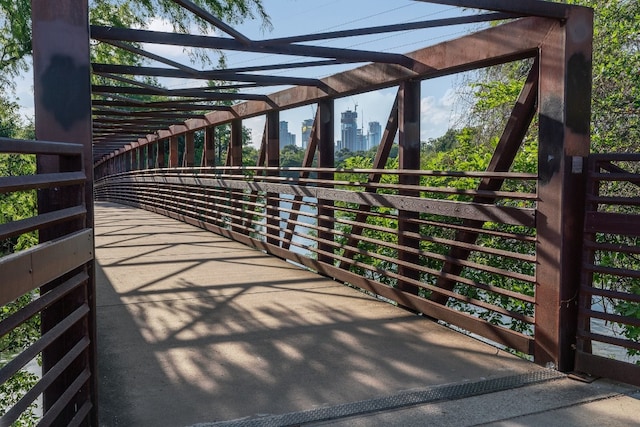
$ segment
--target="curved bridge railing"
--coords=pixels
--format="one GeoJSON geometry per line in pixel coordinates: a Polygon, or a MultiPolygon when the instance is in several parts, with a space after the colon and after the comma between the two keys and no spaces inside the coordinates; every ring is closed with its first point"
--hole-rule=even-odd
{"type": "Polygon", "coordinates": [[[218,168],[151,169],[118,174],[99,179],[95,185],[96,199],[132,205],[170,216],[229,237],[282,258],[296,262],[325,275],[468,331],[525,354],[534,354],[536,265],[536,174],[517,173],[399,171],[395,170],[347,170],[304,168],[295,169],[223,167],[218,168]],[[500,180],[504,183],[502,191],[474,190],[482,180],[500,180]],[[398,184],[406,176],[415,177],[415,184],[398,184]]]}

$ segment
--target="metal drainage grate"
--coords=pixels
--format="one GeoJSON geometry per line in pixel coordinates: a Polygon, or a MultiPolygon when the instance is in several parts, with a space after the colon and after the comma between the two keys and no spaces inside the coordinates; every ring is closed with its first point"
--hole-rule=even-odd
{"type": "Polygon", "coordinates": [[[297,412],[253,418],[248,418],[210,423],[200,423],[191,427],[272,427],[295,426],[315,422],[334,420],[359,415],[445,400],[453,400],[511,389],[542,382],[565,378],[566,375],[554,370],[544,369],[528,373],[489,379],[438,386],[402,392],[392,395],[378,398],[297,412]]]}

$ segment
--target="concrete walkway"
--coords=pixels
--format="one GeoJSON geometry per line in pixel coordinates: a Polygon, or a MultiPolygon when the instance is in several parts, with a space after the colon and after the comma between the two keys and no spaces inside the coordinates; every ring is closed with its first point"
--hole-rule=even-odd
{"type": "Polygon", "coordinates": [[[508,426],[535,425],[632,425],[640,419],[640,401],[631,397],[632,388],[600,381],[590,384],[576,382],[361,293],[209,232],[149,212],[112,204],[96,204],[97,307],[100,423],[104,426],[268,425],[303,424],[354,426],[395,425],[474,425],[485,423],[508,426]]]}

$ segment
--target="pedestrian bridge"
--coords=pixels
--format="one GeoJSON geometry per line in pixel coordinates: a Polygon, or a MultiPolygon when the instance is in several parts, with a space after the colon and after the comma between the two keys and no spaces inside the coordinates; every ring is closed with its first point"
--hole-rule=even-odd
{"type": "Polygon", "coordinates": [[[210,425],[467,425],[518,419],[518,425],[542,425],[547,419],[566,426],[586,422],[634,422],[640,403],[627,395],[635,389],[604,382],[584,384],[520,358],[413,313],[285,261],[207,231],[148,211],[110,203],[96,204],[97,309],[100,424],[105,426],[210,425]],[[544,399],[532,399],[544,389],[544,399]],[[621,409],[613,415],[610,411],[615,406],[621,409]]]}
{"type": "Polygon", "coordinates": [[[23,387],[0,395],[12,399],[0,421],[7,426],[41,406],[40,425],[180,425],[223,422],[273,425],[334,424],[472,424],[514,420],[527,424],[604,424],[613,417],[625,425],[629,389],[604,382],[578,384],[564,376],[571,374],[588,381],[601,377],[640,385],[639,328],[640,155],[590,152],[590,110],[593,10],[583,7],[536,0],[436,0],[414,2],[449,6],[444,18],[254,41],[191,0],[173,0],[176,9],[222,33],[223,37],[89,25],[88,0],[32,0],[35,141],[0,138],[0,158],[37,165],[34,171],[0,177],[0,201],[12,207],[37,198],[37,209],[0,224],[0,241],[7,250],[0,256],[0,338],[14,350],[3,355],[0,385],[23,387]],[[421,128],[422,81],[503,64],[522,70],[521,90],[496,114],[505,120],[488,143],[469,150],[472,160],[424,167],[421,128]],[[383,89],[396,93],[372,161],[346,170],[336,160],[336,100],[383,89]],[[145,49],[154,45],[254,53],[276,58],[254,66],[225,69],[197,69],[145,49]],[[462,25],[483,26],[410,52],[362,50],[352,37],[400,35],[405,31],[462,25]],[[305,157],[291,167],[280,148],[280,113],[309,106],[316,116],[306,121],[305,157]],[[245,156],[243,120],[264,119],[261,146],[245,156]],[[90,62],[90,49],[108,47],[135,59],[124,64],[90,62]],[[25,381],[25,368],[41,362],[43,368],[25,381]],[[165,79],[182,79],[178,86],[161,87],[165,79]],[[482,157],[473,150],[491,146],[482,157]]]}

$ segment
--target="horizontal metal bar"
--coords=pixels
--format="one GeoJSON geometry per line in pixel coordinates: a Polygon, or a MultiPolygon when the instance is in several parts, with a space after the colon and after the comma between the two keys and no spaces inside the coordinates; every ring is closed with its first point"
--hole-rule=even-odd
{"type": "MultiPolygon", "coordinates": [[[[184,119],[194,118],[203,114],[189,113],[176,113],[169,109],[164,108],[161,110],[141,110],[129,111],[110,109],[95,109],[91,111],[94,116],[123,117],[130,117],[159,118],[184,119]]],[[[204,108],[200,111],[205,111],[208,109],[204,108]]],[[[188,111],[194,111],[192,108],[188,111]]]]}
{"type": "Polygon", "coordinates": [[[0,224],[0,240],[12,237],[32,231],[50,226],[81,217],[87,214],[85,206],[74,207],[37,215],[33,217],[2,224],[0,224]]]}
{"type": "Polygon", "coordinates": [[[86,419],[89,414],[93,408],[93,404],[90,400],[86,400],[82,406],[78,409],[74,416],[69,422],[68,427],[78,427],[86,425],[86,419]]]}
{"type": "Polygon", "coordinates": [[[640,270],[636,270],[632,269],[611,267],[591,264],[583,263],[583,269],[587,271],[610,275],[614,275],[620,277],[627,277],[640,279],[640,270]]]}
{"type": "MultiPolygon", "coordinates": [[[[89,368],[85,368],[76,378],[66,390],[60,396],[56,402],[43,416],[38,425],[48,426],[53,425],[59,415],[72,400],[76,396],[78,392],[87,382],[91,378],[92,374],[89,368]]],[[[84,408],[83,404],[82,408],[84,408]]]]}
{"type": "MultiPolygon", "coordinates": [[[[95,107],[97,106],[120,107],[127,107],[131,109],[135,108],[154,109],[159,109],[171,111],[211,111],[221,109],[229,109],[229,106],[222,106],[210,104],[199,104],[191,100],[164,101],[162,102],[136,103],[135,104],[127,101],[101,100],[93,100],[91,104],[95,107]]],[[[138,110],[130,110],[134,112],[138,110]]]]}
{"type": "Polygon", "coordinates": [[[595,377],[605,377],[613,380],[640,386],[640,365],[637,365],[595,355],[578,350],[576,353],[576,359],[575,370],[578,372],[583,372],[595,377]]]}
{"type": "Polygon", "coordinates": [[[640,295],[630,293],[598,288],[589,286],[583,284],[580,288],[580,292],[589,295],[593,295],[616,299],[638,303],[640,303],[640,295]]]}
{"type": "MultiPolygon", "coordinates": [[[[424,170],[402,169],[355,169],[333,168],[303,167],[279,167],[225,166],[217,166],[211,167],[172,168],[168,173],[177,174],[181,173],[196,174],[206,176],[207,174],[224,175],[228,178],[245,176],[249,172],[259,171],[270,172],[298,172],[311,173],[318,172],[327,173],[360,174],[401,175],[414,176],[437,177],[478,178],[493,178],[536,181],[539,175],[531,173],[510,172],[472,171],[446,171],[424,170]],[[236,171],[246,174],[244,175],[234,175],[230,173],[236,171]]],[[[261,176],[258,178],[269,178],[269,176],[261,176]]],[[[155,170],[150,170],[146,173],[153,173],[155,170]]]]}
{"type": "Polygon", "coordinates": [[[475,15],[416,22],[409,22],[400,24],[362,28],[350,30],[318,33],[255,41],[256,44],[263,46],[282,44],[297,43],[322,40],[369,35],[412,30],[433,28],[445,26],[450,26],[484,22],[509,19],[521,16],[517,15],[501,13],[489,13],[485,14],[475,15]]]}
{"type": "Polygon", "coordinates": [[[584,244],[586,248],[592,251],[600,251],[615,252],[633,254],[640,254],[640,246],[633,246],[621,244],[611,243],[600,243],[592,241],[585,241],[584,244]]]}
{"type": "MultiPolygon", "coordinates": [[[[95,73],[125,74],[132,75],[160,77],[211,80],[212,78],[240,82],[245,82],[264,83],[274,85],[294,85],[321,86],[321,81],[316,79],[241,73],[236,74],[230,73],[225,74],[218,72],[214,74],[210,74],[205,71],[199,73],[195,76],[183,70],[164,68],[93,63],[92,66],[95,73]]],[[[168,95],[175,93],[177,97],[181,92],[179,90],[174,90],[159,88],[148,88],[148,92],[129,92],[123,91],[119,92],[115,91],[110,92],[102,90],[102,86],[94,86],[92,92],[99,93],[161,94],[168,95]]],[[[117,88],[128,89],[132,87],[120,87],[117,88]]],[[[232,93],[225,93],[228,95],[237,95],[232,93]]],[[[112,86],[105,86],[108,88],[112,86]]]]}
{"type": "Polygon", "coordinates": [[[579,338],[592,340],[618,346],[624,348],[631,349],[640,350],[640,342],[633,341],[604,335],[596,333],[584,331],[585,330],[578,330],[578,336],[579,338]]]}
{"type": "Polygon", "coordinates": [[[89,345],[90,341],[88,337],[83,337],[80,341],[53,366],[50,370],[46,372],[33,388],[27,391],[23,397],[0,418],[0,425],[10,425],[19,418],[22,413],[27,410],[30,405],[54,382],[89,345]]]}
{"type": "Polygon", "coordinates": [[[610,173],[597,173],[593,172],[589,174],[589,179],[593,181],[605,181],[609,182],[613,181],[628,182],[640,185],[640,174],[627,172],[623,173],[618,173],[614,172],[610,173]]]}
{"type": "Polygon", "coordinates": [[[374,62],[398,64],[412,68],[414,64],[412,60],[403,55],[369,51],[292,44],[273,46],[263,46],[252,44],[246,45],[233,39],[198,35],[172,33],[134,29],[97,26],[93,25],[90,27],[92,39],[104,41],[114,40],[132,42],[161,44],[212,49],[276,54],[309,57],[317,57],[352,60],[356,59],[365,62],[374,62]]]}
{"type": "Polygon", "coordinates": [[[85,172],[63,172],[59,173],[55,173],[31,175],[7,177],[0,177],[0,194],[18,191],[22,191],[55,187],[60,186],[66,186],[84,184],[86,180],[85,172]]]}
{"type": "Polygon", "coordinates": [[[640,318],[628,316],[624,316],[581,308],[579,312],[579,315],[584,318],[591,318],[604,320],[608,322],[622,324],[630,325],[640,327],[640,318]]]}
{"type": "Polygon", "coordinates": [[[131,181],[136,183],[143,182],[166,183],[211,187],[221,187],[239,190],[246,190],[290,194],[297,196],[331,200],[377,206],[391,207],[396,209],[473,219],[480,219],[485,221],[532,227],[535,225],[535,210],[526,208],[513,208],[463,202],[454,202],[445,200],[425,199],[395,195],[388,195],[372,193],[357,193],[344,190],[315,187],[302,187],[285,184],[266,184],[231,180],[194,177],[182,177],[160,176],[155,177],[143,176],[131,176],[131,181]]]}
{"type": "Polygon", "coordinates": [[[81,155],[83,151],[83,146],[80,144],[27,140],[19,140],[0,137],[0,153],[33,154],[67,155],[81,155]]]}
{"type": "Polygon", "coordinates": [[[72,278],[57,286],[53,289],[45,294],[34,300],[18,311],[0,322],[0,337],[7,334],[33,316],[51,305],[67,294],[83,284],[86,283],[89,278],[86,272],[83,271],[72,278]]]}
{"type": "Polygon", "coordinates": [[[590,233],[600,233],[615,234],[629,236],[640,236],[640,215],[635,215],[607,212],[587,212],[585,216],[585,232],[590,233]]]}
{"type": "Polygon", "coordinates": [[[76,323],[90,312],[88,305],[83,304],[58,323],[51,329],[43,335],[34,343],[6,364],[4,367],[0,368],[0,384],[4,383],[29,362],[50,345],[76,323]]]}
{"type": "Polygon", "coordinates": [[[531,16],[538,16],[542,17],[563,19],[568,17],[568,13],[572,6],[554,3],[548,1],[530,0],[520,0],[516,1],[510,0],[414,0],[419,1],[468,8],[497,11],[511,13],[516,13],[531,16]]]}
{"type": "Polygon", "coordinates": [[[13,279],[2,284],[0,296],[0,306],[6,304],[27,293],[52,281],[92,260],[94,247],[93,238],[93,230],[85,229],[52,241],[42,243],[26,250],[0,258],[0,277],[9,277],[13,279]]]}
{"type": "MultiPolygon", "coordinates": [[[[598,196],[588,195],[586,199],[587,203],[591,203],[605,205],[630,206],[636,206],[640,207],[640,198],[638,195],[634,196],[598,196]]],[[[636,215],[640,216],[640,212],[636,215]]],[[[638,178],[639,183],[640,182],[640,178],[638,178]]]]}

